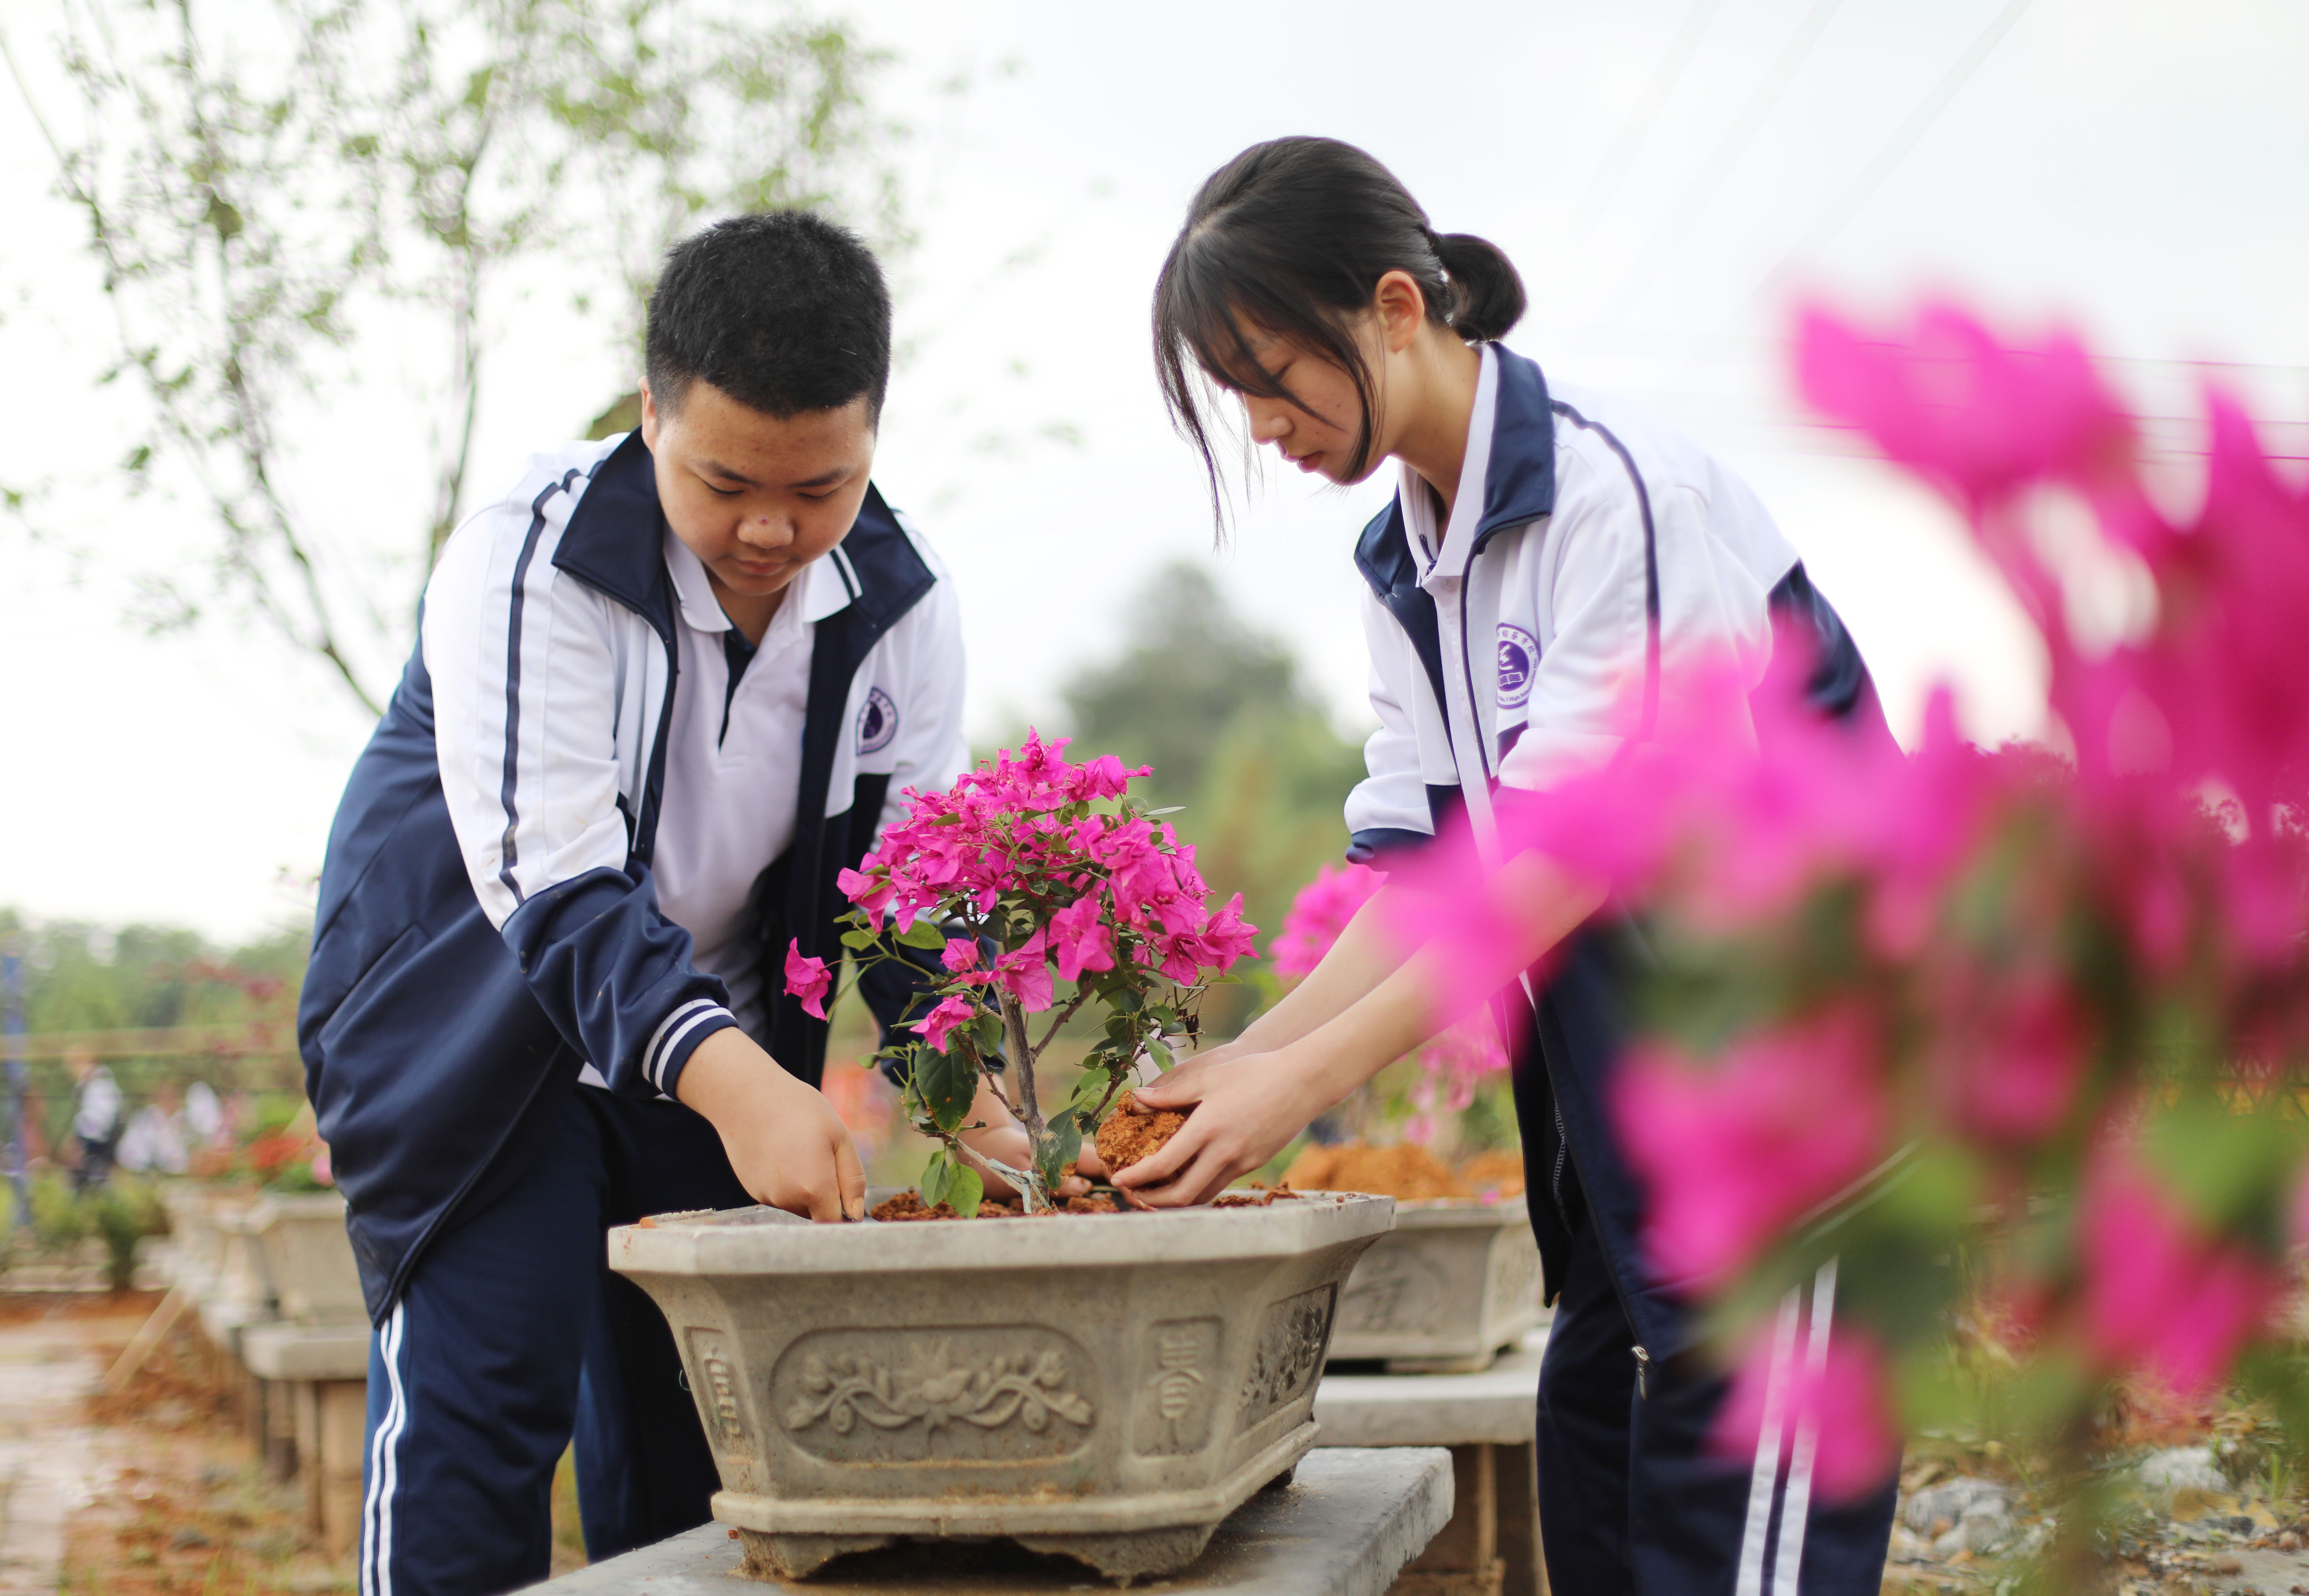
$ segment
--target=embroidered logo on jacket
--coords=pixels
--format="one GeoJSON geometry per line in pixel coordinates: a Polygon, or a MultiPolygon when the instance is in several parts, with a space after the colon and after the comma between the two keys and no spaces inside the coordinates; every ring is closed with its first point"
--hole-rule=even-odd
{"type": "Polygon", "coordinates": [[[1540,651],[1535,637],[1518,626],[1503,623],[1498,627],[1498,690],[1500,705],[1504,708],[1520,707],[1529,699],[1540,651]]]}
{"type": "Polygon", "coordinates": [[[899,713],[894,701],[880,686],[869,688],[869,698],[861,712],[858,730],[857,752],[861,755],[878,753],[889,746],[895,737],[899,721],[899,713]]]}

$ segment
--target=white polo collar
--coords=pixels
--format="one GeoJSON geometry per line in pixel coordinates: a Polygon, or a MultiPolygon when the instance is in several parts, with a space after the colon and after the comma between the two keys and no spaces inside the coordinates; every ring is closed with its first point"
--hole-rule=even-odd
{"type": "MultiPolygon", "coordinates": [[[[841,567],[847,562],[839,547],[808,565],[796,580],[787,603],[780,607],[777,620],[815,624],[838,612],[852,600],[852,581],[841,567]]],[[[715,598],[704,562],[668,528],[664,537],[665,558],[684,621],[697,631],[718,633],[729,630],[733,625],[715,598]]]]}
{"type": "Polygon", "coordinates": [[[1498,355],[1493,344],[1481,344],[1478,384],[1473,402],[1461,475],[1448,526],[1439,531],[1434,524],[1432,498],[1424,490],[1425,482],[1407,462],[1399,462],[1398,499],[1412,544],[1425,567],[1421,579],[1423,587],[1432,578],[1462,578],[1483,513],[1499,391],[1498,355]]]}

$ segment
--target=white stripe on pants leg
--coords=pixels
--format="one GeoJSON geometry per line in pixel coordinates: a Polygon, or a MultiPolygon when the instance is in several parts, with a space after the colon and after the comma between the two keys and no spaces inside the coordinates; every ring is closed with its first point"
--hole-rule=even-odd
{"type": "Polygon", "coordinates": [[[397,1479],[397,1442],[405,1425],[407,1406],[398,1363],[403,1335],[405,1302],[396,1305],[381,1334],[381,1354],[386,1375],[389,1397],[387,1411],[371,1440],[368,1499],[364,1505],[359,1583],[360,1596],[391,1596],[392,1503],[397,1479]]]}
{"type": "Polygon", "coordinates": [[[1837,1259],[1831,1258],[1819,1269],[1814,1282],[1809,1335],[1804,1356],[1805,1382],[1801,1385],[1787,1493],[1782,1510],[1778,1548],[1776,1554],[1772,1589],[1796,1596],[1808,1516],[1813,1463],[1818,1443],[1824,1367],[1829,1345],[1837,1278],[1837,1259]]]}
{"type": "Polygon", "coordinates": [[[1762,1419],[1751,1475],[1751,1497],[1738,1572],[1737,1596],[1763,1596],[1763,1557],[1777,1480],[1783,1408],[1787,1399],[1801,1306],[1801,1288],[1791,1290],[1783,1299],[1774,1331],[1762,1419]]]}

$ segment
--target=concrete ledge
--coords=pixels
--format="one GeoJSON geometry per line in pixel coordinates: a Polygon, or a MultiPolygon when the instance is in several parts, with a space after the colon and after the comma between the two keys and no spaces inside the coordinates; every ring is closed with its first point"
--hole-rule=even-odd
{"type": "Polygon", "coordinates": [[[1545,1327],[1528,1333],[1522,1345],[1481,1373],[1459,1375],[1325,1375],[1317,1389],[1313,1414],[1322,1429],[1320,1447],[1449,1446],[1470,1444],[1521,1445],[1534,1441],[1539,1366],[1547,1333],[1545,1327]]]}
{"type": "Polygon", "coordinates": [[[207,1339],[215,1346],[232,1357],[239,1356],[240,1338],[247,1329],[275,1322],[271,1310],[217,1297],[202,1300],[198,1309],[199,1322],[207,1339]]]}
{"type": "MultiPolygon", "coordinates": [[[[1434,1448],[1332,1449],[1312,1451],[1300,1464],[1293,1485],[1258,1494],[1219,1527],[1203,1557],[1180,1574],[1142,1582],[1133,1589],[1246,1596],[1383,1596],[1401,1571],[1449,1521],[1454,1499],[1449,1454],[1434,1448]]],[[[554,1595],[742,1596],[748,1591],[801,1596],[911,1596],[917,1592],[979,1596],[1029,1596],[1101,1588],[1097,1575],[1071,1559],[1032,1557],[1003,1543],[916,1542],[837,1561],[805,1583],[730,1582],[740,1553],[730,1530],[716,1523],[532,1589],[554,1595]]]]}
{"type": "Polygon", "coordinates": [[[345,1325],[301,1325],[276,1323],[248,1326],[240,1333],[240,1356],[251,1373],[265,1380],[301,1382],[366,1380],[372,1332],[367,1324],[345,1325]]]}

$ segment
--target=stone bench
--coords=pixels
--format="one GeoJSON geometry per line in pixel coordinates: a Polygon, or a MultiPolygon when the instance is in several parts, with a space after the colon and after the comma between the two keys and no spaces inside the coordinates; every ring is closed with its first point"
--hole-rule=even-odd
{"type": "MultiPolygon", "coordinates": [[[[1258,1494],[1219,1527],[1201,1558],[1180,1574],[1146,1581],[1140,1589],[1214,1596],[1385,1596],[1401,1572],[1449,1522],[1452,1512],[1453,1468],[1440,1449],[1327,1449],[1314,1450],[1301,1462],[1293,1484],[1258,1494]]],[[[748,1590],[797,1596],[1046,1596],[1102,1588],[1097,1575],[1069,1558],[1028,1555],[1004,1542],[916,1542],[843,1558],[804,1583],[731,1581],[740,1554],[731,1531],[714,1523],[531,1589],[554,1596],[743,1596],[748,1590]]]]}
{"type": "Polygon", "coordinates": [[[1453,1517],[1401,1577],[1397,1596],[1546,1596],[1535,1496],[1536,1390],[1546,1332],[1543,1327],[1483,1372],[1471,1374],[1326,1374],[1318,1388],[1313,1415],[1322,1428],[1316,1458],[1327,1447],[1449,1447],[1456,1484],[1453,1517]]]}
{"type": "Polygon", "coordinates": [[[368,1324],[311,1325],[275,1323],[246,1326],[239,1334],[241,1359],[262,1390],[263,1436],[267,1463],[279,1478],[293,1475],[301,1482],[308,1526],[333,1557],[349,1555],[359,1539],[370,1332],[368,1324]]]}

